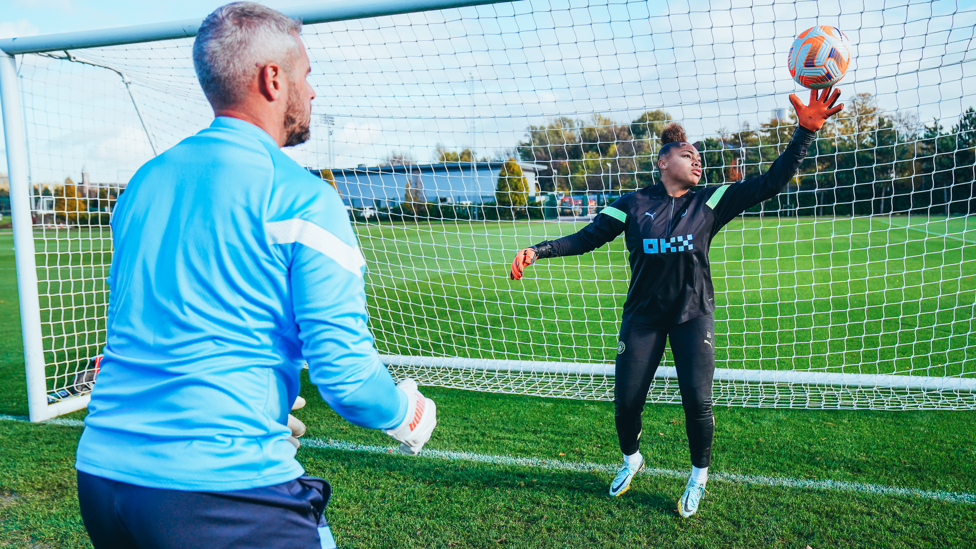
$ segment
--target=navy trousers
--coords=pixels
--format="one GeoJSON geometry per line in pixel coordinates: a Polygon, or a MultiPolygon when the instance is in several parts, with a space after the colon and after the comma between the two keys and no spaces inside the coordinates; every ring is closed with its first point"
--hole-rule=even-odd
{"type": "Polygon", "coordinates": [[[307,549],[334,548],[335,544],[323,513],[331,493],[331,487],[326,480],[304,476],[293,481],[268,487],[226,492],[193,492],[148,488],[110,480],[78,471],[78,492],[82,518],[95,549],[157,549],[296,548],[307,549]]]}
{"type": "Polygon", "coordinates": [[[663,357],[666,341],[670,341],[670,345],[674,359],[681,398],[685,413],[686,427],[692,464],[698,468],[709,467],[714,433],[714,420],[711,397],[715,367],[714,344],[714,315],[708,314],[668,328],[651,328],[626,322],[622,323],[616,360],[615,389],[615,421],[621,450],[627,456],[639,451],[639,440],[642,429],[641,417],[650,385],[663,357]]]}

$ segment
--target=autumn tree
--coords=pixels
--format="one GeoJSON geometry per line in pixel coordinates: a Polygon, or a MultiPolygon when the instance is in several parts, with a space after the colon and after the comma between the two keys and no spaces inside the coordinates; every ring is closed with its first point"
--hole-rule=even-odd
{"type": "Polygon", "coordinates": [[[87,202],[83,199],[79,197],[78,189],[70,177],[67,177],[62,187],[55,189],[55,215],[57,219],[69,224],[77,224],[80,222],[87,222],[87,202]]]}
{"type": "Polygon", "coordinates": [[[419,171],[412,171],[407,174],[405,186],[404,199],[401,207],[404,214],[416,218],[424,217],[428,216],[428,211],[427,202],[422,179],[419,171]]]}
{"type": "Polygon", "coordinates": [[[516,218],[516,213],[525,209],[527,205],[528,195],[528,181],[517,162],[513,157],[503,164],[500,171],[496,189],[496,204],[501,208],[505,208],[510,212],[512,219],[516,218]]]}
{"type": "Polygon", "coordinates": [[[341,197],[342,195],[341,191],[338,190],[336,179],[332,170],[328,168],[324,168],[319,171],[320,178],[324,181],[333,187],[341,197]]]}

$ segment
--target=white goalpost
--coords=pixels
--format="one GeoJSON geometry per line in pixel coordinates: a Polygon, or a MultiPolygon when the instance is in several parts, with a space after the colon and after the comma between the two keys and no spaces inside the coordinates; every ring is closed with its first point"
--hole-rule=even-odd
{"type": "MultiPolygon", "coordinates": [[[[818,409],[976,409],[976,7],[941,1],[892,6],[878,0],[828,6],[788,0],[761,6],[737,2],[590,0],[413,0],[384,0],[283,10],[301,20],[316,89],[311,142],[285,151],[342,194],[367,263],[368,308],[378,350],[396,377],[413,376],[423,385],[575,399],[612,400],[617,331],[630,276],[623,238],[586,256],[539,261],[519,283],[507,280],[508,263],[519,248],[573,233],[619,196],[654,182],[659,131],[668,120],[680,120],[704,153],[706,185],[732,184],[766,170],[787,144],[795,124],[786,97],[800,91],[785,66],[793,37],[815,24],[841,27],[855,46],[853,66],[840,84],[847,109],[824,130],[787,190],[729,224],[715,240],[710,257],[717,304],[715,401],[718,405],[818,409]]],[[[85,408],[105,334],[112,210],[137,167],[208,125],[213,115],[196,81],[190,54],[199,19],[118,29],[0,40],[0,88],[31,421],[40,421],[85,408]]],[[[680,402],[673,364],[667,355],[648,396],[649,402],[680,402]]]]}

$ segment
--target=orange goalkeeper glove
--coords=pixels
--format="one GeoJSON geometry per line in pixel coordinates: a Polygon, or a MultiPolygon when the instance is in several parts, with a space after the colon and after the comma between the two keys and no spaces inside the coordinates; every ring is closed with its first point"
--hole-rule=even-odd
{"type": "Polygon", "coordinates": [[[795,109],[800,126],[815,132],[820,130],[827,119],[843,109],[843,104],[834,106],[840,95],[840,89],[834,90],[831,94],[832,88],[829,87],[823,90],[823,94],[818,96],[818,90],[811,89],[809,105],[804,105],[795,94],[791,94],[789,99],[795,109]]]}
{"type": "Polygon", "coordinates": [[[516,255],[511,267],[510,278],[514,280],[520,280],[522,277],[524,272],[524,268],[533,264],[537,258],[537,254],[534,248],[531,247],[520,250],[516,255]]]}

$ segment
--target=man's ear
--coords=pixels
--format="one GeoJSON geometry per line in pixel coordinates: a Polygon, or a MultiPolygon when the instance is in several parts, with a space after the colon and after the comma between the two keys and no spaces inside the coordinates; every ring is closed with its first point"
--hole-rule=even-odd
{"type": "Polygon", "coordinates": [[[274,101],[278,99],[283,91],[282,88],[282,80],[284,76],[282,68],[277,63],[270,63],[261,69],[258,77],[259,81],[258,84],[260,93],[269,101],[274,101]]]}

